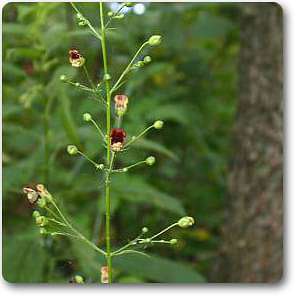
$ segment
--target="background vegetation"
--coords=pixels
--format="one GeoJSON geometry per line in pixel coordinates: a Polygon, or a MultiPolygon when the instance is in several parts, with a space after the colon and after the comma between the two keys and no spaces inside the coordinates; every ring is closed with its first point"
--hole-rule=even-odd
{"type": "MultiPolygon", "coordinates": [[[[186,214],[195,216],[196,224],[190,231],[174,230],[169,237],[179,239],[176,247],[156,247],[150,250],[153,258],[127,256],[114,261],[115,280],[119,282],[194,282],[209,281],[217,259],[227,191],[228,165],[231,155],[231,132],[236,111],[237,61],[239,42],[238,6],[233,4],[165,3],[146,4],[144,15],[130,11],[123,20],[115,21],[108,36],[111,74],[119,74],[138,46],[152,34],[160,34],[164,37],[162,45],[150,53],[154,62],[132,75],[123,91],[129,98],[129,111],[124,124],[126,131],[132,135],[157,119],[165,120],[165,126],[162,131],[151,133],[137,145],[135,150],[121,156],[120,164],[128,164],[154,153],[158,163],[152,168],[141,168],[113,178],[112,188],[113,222],[113,245],[119,245],[135,235],[144,225],[154,232],[186,214]]],[[[87,65],[96,83],[103,75],[100,43],[85,29],[77,26],[71,6],[65,3],[10,3],[5,6],[3,13],[3,219],[3,275],[9,282],[67,282],[75,274],[81,274],[89,281],[98,282],[101,260],[83,245],[65,238],[44,238],[39,235],[31,217],[32,211],[22,193],[22,187],[32,183],[45,183],[49,189],[63,204],[65,211],[86,235],[103,245],[104,237],[102,180],[86,161],[68,156],[65,145],[78,144],[92,157],[98,160],[103,151],[96,132],[82,121],[82,113],[89,112],[101,123],[105,117],[98,102],[80,90],[63,84],[58,78],[62,73],[73,77],[75,81],[86,82],[84,74],[73,69],[68,62],[68,50],[74,46],[87,58],[87,65]]],[[[94,24],[99,24],[96,4],[86,3],[79,5],[82,11],[94,24]]]]}

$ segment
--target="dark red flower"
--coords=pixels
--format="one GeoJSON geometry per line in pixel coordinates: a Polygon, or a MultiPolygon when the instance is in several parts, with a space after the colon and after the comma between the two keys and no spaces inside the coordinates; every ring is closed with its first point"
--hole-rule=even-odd
{"type": "Polygon", "coordinates": [[[110,137],[111,139],[111,145],[112,151],[120,151],[122,148],[124,144],[126,136],[126,132],[121,128],[113,128],[111,131],[110,137]]]}
{"type": "Polygon", "coordinates": [[[69,52],[69,60],[72,66],[75,67],[81,67],[85,62],[85,61],[84,57],[80,54],[78,50],[74,49],[70,49],[69,52]]]}
{"type": "Polygon", "coordinates": [[[80,54],[78,50],[74,49],[70,49],[69,52],[70,59],[79,59],[81,55],[80,54]]]}

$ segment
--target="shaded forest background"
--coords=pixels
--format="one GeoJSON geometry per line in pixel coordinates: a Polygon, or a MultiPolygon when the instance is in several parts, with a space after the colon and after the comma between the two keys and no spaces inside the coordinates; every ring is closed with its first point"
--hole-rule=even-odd
{"type": "MultiPolygon", "coordinates": [[[[162,34],[163,42],[159,47],[143,54],[152,56],[152,63],[131,76],[123,91],[129,98],[129,111],[124,124],[126,131],[132,135],[158,119],[165,120],[163,131],[150,133],[134,150],[120,157],[120,165],[126,165],[152,154],[157,157],[157,164],[151,169],[140,169],[114,178],[112,200],[113,221],[112,241],[115,246],[134,236],[144,225],[154,232],[186,214],[194,216],[196,223],[192,230],[174,230],[168,237],[179,239],[179,244],[171,248],[151,247],[152,258],[126,256],[115,261],[115,280],[122,283],[159,282],[248,281],[276,281],[280,277],[281,267],[271,279],[267,276],[256,277],[228,274],[229,270],[238,274],[237,268],[230,269],[234,264],[229,248],[236,254],[240,249],[240,238],[228,234],[243,225],[243,217],[232,229],[228,217],[247,214],[247,208],[231,210],[230,199],[237,199],[238,192],[232,178],[239,178],[235,160],[244,141],[243,132],[248,125],[237,121],[242,111],[248,111],[247,96],[252,89],[246,90],[242,110],[239,104],[241,89],[241,74],[247,74],[247,65],[241,70],[240,45],[250,48],[242,42],[245,26],[254,26],[251,22],[242,23],[245,5],[225,3],[144,4],[145,13],[137,9],[128,13],[123,20],[114,21],[115,30],[108,32],[111,75],[118,76],[141,43],[153,34],[162,34]]],[[[3,277],[10,282],[67,282],[75,274],[81,274],[89,282],[98,282],[101,259],[80,243],[62,238],[41,237],[31,218],[32,211],[22,194],[22,187],[32,183],[45,183],[50,191],[62,202],[64,209],[78,227],[94,241],[103,245],[104,235],[102,181],[87,162],[67,155],[65,147],[69,144],[77,144],[96,160],[103,151],[96,132],[82,121],[82,113],[89,112],[101,123],[106,118],[98,102],[83,92],[62,83],[59,78],[62,73],[78,81],[87,83],[84,74],[71,67],[68,62],[68,49],[77,47],[87,60],[87,67],[96,83],[103,77],[100,43],[84,28],[78,27],[71,6],[65,3],[6,4],[3,13],[3,196],[3,277]]],[[[254,138],[251,149],[274,149],[258,165],[269,167],[269,155],[278,154],[276,176],[266,202],[276,194],[279,208],[282,204],[281,175],[281,136],[277,140],[272,139],[257,145],[254,138]]],[[[265,8],[265,15],[259,15],[260,9],[246,10],[246,18],[265,19],[265,31],[258,40],[253,40],[253,45],[269,36],[268,27],[275,35],[282,27],[267,26],[270,8],[277,10],[271,22],[277,23],[281,18],[278,7],[268,3],[265,8]]],[[[266,70],[270,83],[274,74],[281,74],[281,42],[271,54],[267,64],[257,64],[257,73],[266,70]],[[275,55],[279,55],[278,65],[272,70],[275,55]]],[[[281,85],[280,77],[277,92],[272,93],[275,106],[264,105],[257,113],[272,114],[276,120],[281,118],[281,85]]],[[[86,3],[78,5],[82,11],[94,24],[99,24],[96,4],[86,3]]],[[[275,264],[282,261],[282,234],[280,230],[277,240],[275,264]]],[[[275,218],[277,228],[281,229],[281,213],[269,215],[269,206],[261,208],[265,214],[275,218]]],[[[268,185],[267,180],[271,175],[266,172],[262,175],[266,182],[255,195],[260,196],[268,185]]],[[[281,124],[275,126],[267,117],[262,123],[281,132],[281,124]]],[[[244,186],[256,176],[256,166],[247,178],[247,182],[239,182],[239,186],[244,186]]],[[[251,43],[250,37],[255,33],[253,28],[243,37],[251,43]]],[[[265,95],[267,104],[272,90],[271,85],[265,95]]],[[[252,245],[251,251],[265,246],[252,245]]],[[[250,56],[246,58],[249,66],[253,63],[250,56]]],[[[262,84],[257,93],[265,89],[266,85],[262,84]]],[[[261,267],[252,272],[262,273],[261,267]]],[[[268,235],[270,227],[263,227],[268,235]]],[[[240,237],[246,231],[239,230],[240,237]]],[[[270,37],[268,46],[274,41],[270,37]]]]}

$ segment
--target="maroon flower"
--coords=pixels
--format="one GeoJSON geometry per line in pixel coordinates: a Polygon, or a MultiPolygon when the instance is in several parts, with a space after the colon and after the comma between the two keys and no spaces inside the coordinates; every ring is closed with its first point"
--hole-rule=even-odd
{"type": "Polygon", "coordinates": [[[69,60],[72,66],[75,67],[80,67],[84,64],[85,60],[83,56],[82,57],[78,50],[74,49],[70,49],[69,52],[69,60]]]}
{"type": "Polygon", "coordinates": [[[110,137],[111,139],[111,147],[112,151],[120,151],[122,148],[124,144],[126,136],[126,132],[121,128],[113,128],[111,131],[110,137]]]}

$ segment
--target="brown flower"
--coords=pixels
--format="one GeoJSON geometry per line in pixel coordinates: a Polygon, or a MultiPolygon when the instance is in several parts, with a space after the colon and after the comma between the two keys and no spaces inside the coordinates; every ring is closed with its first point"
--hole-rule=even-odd
{"type": "Polygon", "coordinates": [[[108,268],[107,266],[103,266],[102,268],[101,266],[101,282],[104,283],[108,283],[109,279],[108,268]]]}
{"type": "Polygon", "coordinates": [[[115,105],[115,110],[118,116],[122,116],[126,111],[127,110],[128,98],[126,95],[117,95],[114,97],[115,105]]]}
{"type": "Polygon", "coordinates": [[[112,151],[120,151],[122,148],[124,144],[126,136],[126,132],[121,128],[113,128],[110,135],[111,143],[111,147],[112,151]]]}

